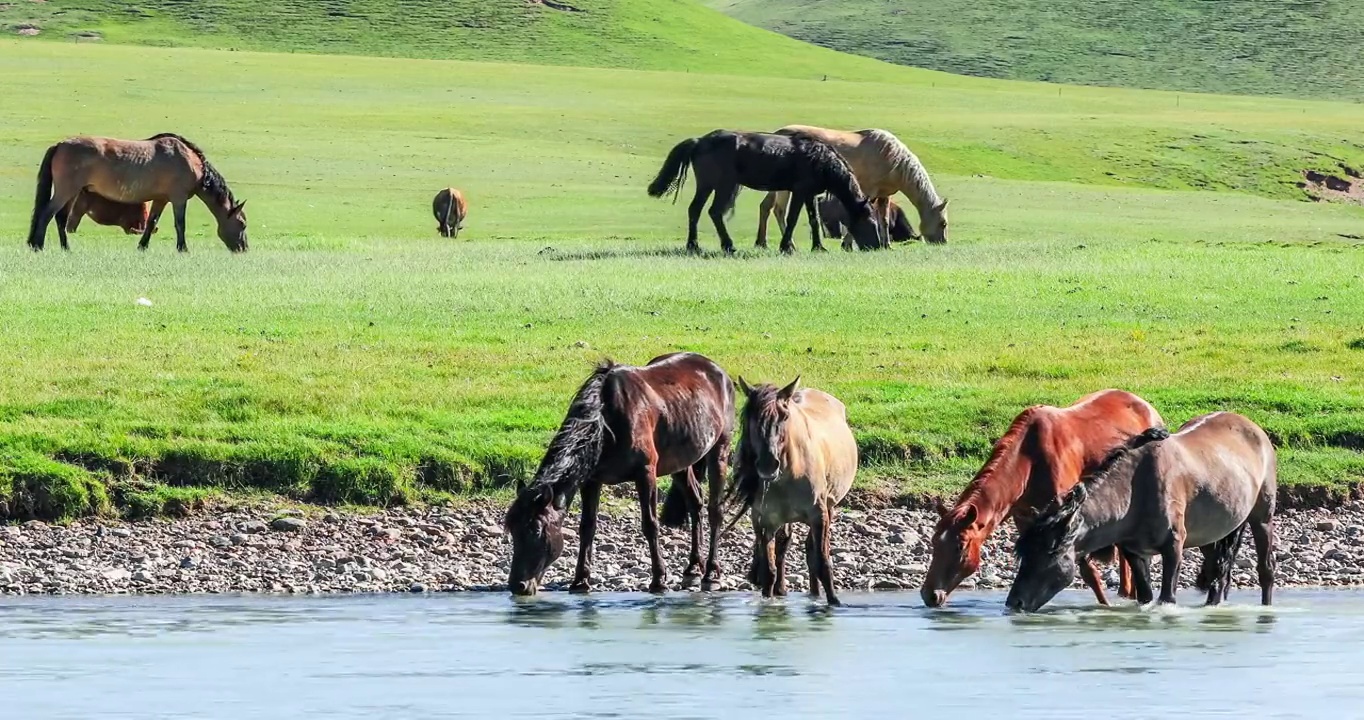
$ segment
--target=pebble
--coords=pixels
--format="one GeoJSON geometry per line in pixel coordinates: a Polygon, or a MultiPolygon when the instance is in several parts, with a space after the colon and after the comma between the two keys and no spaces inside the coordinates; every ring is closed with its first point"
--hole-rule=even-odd
{"type": "Polygon", "coordinates": [[[298,532],[302,530],[306,527],[306,522],[300,519],[293,517],[280,517],[272,521],[270,525],[271,529],[282,532],[298,532]]]}

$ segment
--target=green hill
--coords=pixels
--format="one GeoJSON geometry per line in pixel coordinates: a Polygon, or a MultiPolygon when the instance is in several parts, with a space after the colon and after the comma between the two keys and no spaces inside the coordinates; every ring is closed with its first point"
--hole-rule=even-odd
{"type": "Polygon", "coordinates": [[[816,44],[903,64],[969,75],[1068,83],[1194,91],[1364,99],[1364,4],[1324,0],[898,0],[709,0],[710,5],[739,19],[816,44]]]}
{"type": "Polygon", "coordinates": [[[0,26],[7,34],[38,31],[33,38],[286,52],[517,62],[540,64],[789,76],[853,76],[875,71],[876,62],[807,45],[733,20],[692,0],[561,0],[292,0],[288,1],[226,0],[117,2],[112,0],[0,1],[0,26]]]}

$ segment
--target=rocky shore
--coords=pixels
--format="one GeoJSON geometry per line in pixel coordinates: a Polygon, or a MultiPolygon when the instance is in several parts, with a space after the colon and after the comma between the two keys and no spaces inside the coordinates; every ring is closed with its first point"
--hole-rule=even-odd
{"type": "MultiPolygon", "coordinates": [[[[222,509],[183,519],[138,522],[84,521],[62,526],[34,522],[0,527],[0,594],[230,593],[235,592],[309,593],[503,591],[511,549],[500,528],[502,508],[483,502],[456,508],[399,508],[376,514],[300,511],[271,512],[268,508],[222,509]]],[[[918,588],[929,561],[928,540],[937,517],[928,511],[890,510],[844,510],[833,528],[836,583],[850,590],[890,590],[918,588]]],[[[1277,520],[1279,586],[1364,586],[1364,503],[1358,502],[1330,510],[1286,511],[1277,520]]],[[[603,511],[598,536],[594,577],[599,591],[643,591],[649,582],[648,554],[638,527],[638,510],[623,502],[603,511]]],[[[966,587],[1007,589],[1013,570],[1011,523],[996,533],[984,552],[984,566],[966,587]]],[[[723,542],[724,589],[743,591],[750,531],[742,524],[723,542]]],[[[664,530],[663,539],[671,584],[677,589],[688,545],[683,531],[664,530]]],[[[549,590],[564,588],[576,557],[576,531],[546,578],[549,590]]],[[[1252,543],[1247,539],[1238,561],[1236,587],[1255,586],[1252,543]]],[[[796,544],[788,559],[793,591],[805,588],[804,555],[796,544]]],[[[1186,566],[1185,586],[1189,585],[1201,559],[1194,549],[1186,566]]],[[[1111,584],[1117,573],[1107,570],[1111,584]]]]}

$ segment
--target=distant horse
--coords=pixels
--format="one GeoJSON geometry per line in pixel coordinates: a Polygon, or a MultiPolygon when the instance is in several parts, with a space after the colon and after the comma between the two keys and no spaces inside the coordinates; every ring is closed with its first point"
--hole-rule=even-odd
{"type": "Polygon", "coordinates": [[[138,248],[145,249],[167,203],[174,209],[178,251],[187,252],[185,236],[185,211],[189,197],[197,197],[208,207],[217,221],[217,235],[231,251],[240,252],[248,250],[244,203],[236,201],[222,176],[207,160],[197,146],[178,135],[162,133],[145,140],[124,140],[96,137],[75,137],[60,142],[48,148],[40,167],[28,243],[33,250],[43,250],[47,226],[56,216],[62,247],[67,248],[67,223],[73,204],[83,192],[92,192],[112,201],[126,203],[152,202],[147,221],[138,248]]]}
{"type": "Polygon", "coordinates": [[[68,234],[76,232],[83,217],[88,215],[93,222],[101,225],[121,227],[128,234],[142,234],[148,225],[149,203],[122,203],[113,201],[88,191],[81,191],[71,205],[65,227],[68,234]]]}
{"type": "MultiPolygon", "coordinates": [[[[717,130],[702,137],[684,140],[674,147],[648,190],[650,197],[661,197],[670,192],[679,193],[685,181],[688,164],[695,170],[696,193],[689,207],[687,251],[698,252],[697,227],[702,209],[712,193],[716,195],[709,211],[725,253],[734,253],[734,246],[723,222],[724,216],[731,211],[741,187],[770,191],[783,190],[793,193],[795,202],[791,204],[782,238],[782,253],[793,253],[791,238],[800,209],[806,208],[812,236],[812,250],[822,251],[814,200],[825,191],[839,199],[852,219],[851,232],[861,245],[871,245],[875,240],[875,227],[871,218],[871,209],[847,164],[838,154],[820,141],[805,137],[717,130]]],[[[844,242],[844,249],[851,249],[851,242],[844,242]]]]}
{"type": "MultiPolygon", "coordinates": [[[[873,199],[882,248],[888,246],[888,234],[884,231],[889,221],[888,199],[897,192],[903,192],[917,209],[920,219],[920,232],[928,243],[947,243],[947,200],[940,197],[921,162],[899,139],[887,131],[876,129],[842,131],[802,125],[789,125],[777,130],[778,134],[799,134],[816,138],[833,147],[851,168],[866,196],[873,199]]],[[[776,192],[767,195],[761,203],[757,245],[765,248],[768,214],[775,208],[775,215],[780,226],[788,200],[784,193],[776,192]]]]}
{"type": "MultiPolygon", "coordinates": [[[[1119,390],[1103,390],[1084,397],[1069,407],[1033,406],[1019,414],[995,446],[989,459],[962,493],[951,510],[940,508],[941,517],[932,536],[932,558],[920,597],[928,607],[942,606],[952,591],[979,568],[981,547],[1000,522],[1011,515],[1020,530],[1026,530],[1034,516],[1102,462],[1108,453],[1132,435],[1163,423],[1159,413],[1141,397],[1119,390]]],[[[1088,556],[1081,566],[1081,576],[1102,605],[1108,602],[1097,570],[1088,556]]],[[[1129,595],[1130,571],[1120,556],[1121,594],[1129,595]]]]}
{"type": "Polygon", "coordinates": [[[433,213],[438,223],[438,230],[443,237],[457,238],[459,233],[463,228],[463,222],[467,215],[467,205],[464,197],[459,190],[451,187],[444,189],[437,193],[433,201],[433,213]]]}
{"type": "MultiPolygon", "coordinates": [[[[819,215],[826,236],[833,238],[843,238],[846,222],[846,214],[841,204],[836,199],[826,195],[820,198],[818,205],[819,215]]],[[[920,239],[909,222],[902,208],[893,201],[890,201],[890,213],[889,236],[893,242],[904,242],[920,239]]]]}
{"type": "Polygon", "coordinates": [[[757,584],[765,597],[785,594],[785,555],[790,537],[789,523],[802,522],[810,527],[806,542],[810,595],[817,597],[822,584],[828,605],[837,605],[831,558],[831,530],[834,508],[850,491],[858,466],[858,450],[841,401],[815,388],[799,389],[799,378],[781,389],[769,384],[751,388],[740,378],[747,400],[741,416],[741,436],[732,493],[740,500],[740,515],[750,509],[755,535],[755,564],[757,584]]]}
{"type": "Polygon", "coordinates": [[[1274,581],[1273,519],[1276,501],[1276,455],[1272,442],[1261,428],[1238,413],[1218,412],[1192,419],[1173,436],[1159,427],[1136,436],[1112,452],[1105,462],[1034,522],[1016,543],[1020,566],[1006,603],[1010,609],[1031,612],[1043,606],[1074,579],[1076,554],[1117,544],[1132,565],[1138,600],[1144,604],[1154,599],[1146,559],[1157,551],[1162,557],[1161,603],[1174,604],[1184,547],[1202,547],[1205,561],[1198,577],[1199,589],[1208,591],[1207,604],[1218,605],[1226,598],[1236,554],[1248,525],[1255,541],[1262,605],[1271,605],[1274,581]]]}
{"type": "Polygon", "coordinates": [[[656,358],[643,368],[606,363],[599,365],[575,396],[531,483],[520,487],[503,521],[514,545],[508,586],[514,595],[535,595],[546,570],[562,553],[563,521],[574,493],[581,487],[582,505],[578,562],[570,592],[590,591],[590,567],[602,485],[635,482],[641,508],[643,532],[650,546],[652,577],[649,592],[664,592],[664,571],[658,537],[657,476],[672,475],[672,482],[660,516],[665,525],[691,528],[691,549],[683,584],[691,584],[701,573],[700,477],[709,479],[710,548],[701,587],[709,590],[721,579],[716,548],[723,519],[721,504],[734,427],[734,386],[728,375],[711,360],[693,353],[673,353],[656,358]]]}

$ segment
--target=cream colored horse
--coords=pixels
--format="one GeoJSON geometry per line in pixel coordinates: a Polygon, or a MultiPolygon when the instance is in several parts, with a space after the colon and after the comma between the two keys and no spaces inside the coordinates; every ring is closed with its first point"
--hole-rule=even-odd
{"type": "Polygon", "coordinates": [[[818,597],[821,584],[828,604],[837,605],[830,554],[833,510],[850,490],[858,467],[858,449],[846,418],[846,408],[838,399],[817,389],[799,389],[799,378],[780,390],[772,385],[749,386],[740,378],[740,384],[748,399],[741,417],[742,431],[732,493],[740,499],[741,513],[749,509],[755,532],[756,579],[765,597],[784,594],[784,561],[789,538],[788,523],[801,522],[810,527],[806,543],[810,595],[818,597]]]}
{"type": "MultiPolygon", "coordinates": [[[[878,230],[883,248],[889,245],[889,197],[901,191],[917,209],[920,219],[920,233],[929,243],[946,243],[948,238],[947,200],[939,196],[928,174],[919,160],[899,139],[887,131],[876,129],[844,131],[801,125],[789,125],[775,131],[779,134],[805,134],[820,140],[834,148],[850,166],[866,197],[873,199],[878,230]]],[[[765,248],[768,216],[774,209],[778,224],[783,231],[789,192],[770,192],[761,202],[757,246],[765,248]]]]}

